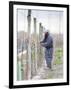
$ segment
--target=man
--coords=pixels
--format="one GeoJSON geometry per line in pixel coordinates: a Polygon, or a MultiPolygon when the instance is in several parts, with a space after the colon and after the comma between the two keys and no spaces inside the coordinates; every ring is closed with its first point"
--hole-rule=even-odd
{"type": "Polygon", "coordinates": [[[53,40],[51,36],[50,35],[48,30],[45,30],[44,33],[44,37],[43,41],[40,42],[41,46],[45,47],[45,56],[47,67],[52,70],[52,64],[51,66],[53,55],[53,40]]]}

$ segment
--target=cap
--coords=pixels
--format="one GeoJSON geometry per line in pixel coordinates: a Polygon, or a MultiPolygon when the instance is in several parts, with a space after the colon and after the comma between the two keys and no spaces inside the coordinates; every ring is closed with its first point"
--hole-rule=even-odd
{"type": "Polygon", "coordinates": [[[43,29],[43,33],[49,32],[49,30],[47,29],[43,29]]]}

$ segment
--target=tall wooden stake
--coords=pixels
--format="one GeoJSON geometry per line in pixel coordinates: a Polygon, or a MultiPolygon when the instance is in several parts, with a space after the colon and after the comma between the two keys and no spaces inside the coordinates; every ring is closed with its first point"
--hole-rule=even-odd
{"type": "Polygon", "coordinates": [[[37,37],[36,24],[36,18],[34,18],[34,31],[35,43],[35,72],[37,72],[37,37]]]}
{"type": "Polygon", "coordinates": [[[31,10],[28,10],[28,17],[27,15],[28,23],[28,70],[29,68],[28,73],[28,79],[31,79],[31,10]]]}
{"type": "MultiPolygon", "coordinates": [[[[39,45],[39,56],[40,62],[39,66],[41,66],[43,58],[43,52],[42,47],[43,46],[39,45]]],[[[39,41],[41,41],[43,36],[42,37],[42,33],[43,27],[42,29],[42,24],[40,22],[39,27],[39,41]]]]}

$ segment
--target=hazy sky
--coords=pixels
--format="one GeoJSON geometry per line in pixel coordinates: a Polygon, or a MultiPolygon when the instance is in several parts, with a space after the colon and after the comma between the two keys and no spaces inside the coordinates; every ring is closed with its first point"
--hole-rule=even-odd
{"type": "MultiPolygon", "coordinates": [[[[62,26],[63,22],[63,12],[59,11],[49,11],[51,10],[47,11],[33,10],[31,12],[31,22],[32,20],[31,25],[31,32],[35,31],[34,30],[33,25],[33,18],[36,17],[37,21],[37,33],[39,30],[39,23],[41,22],[43,26],[47,29],[50,29],[48,30],[52,33],[60,33],[58,32],[62,33],[63,31],[63,24],[62,26]]],[[[27,16],[28,10],[22,10],[24,9],[20,10],[19,8],[17,13],[18,19],[18,31],[27,31],[27,16]]]]}

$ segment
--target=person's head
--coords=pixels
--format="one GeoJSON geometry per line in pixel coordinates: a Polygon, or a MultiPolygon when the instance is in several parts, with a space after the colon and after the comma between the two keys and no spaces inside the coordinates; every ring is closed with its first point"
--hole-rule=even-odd
{"type": "Polygon", "coordinates": [[[46,39],[49,33],[49,30],[44,28],[43,33],[43,34],[46,39]]]}
{"type": "Polygon", "coordinates": [[[45,40],[47,38],[49,33],[47,32],[45,32],[44,36],[45,40]]]}

